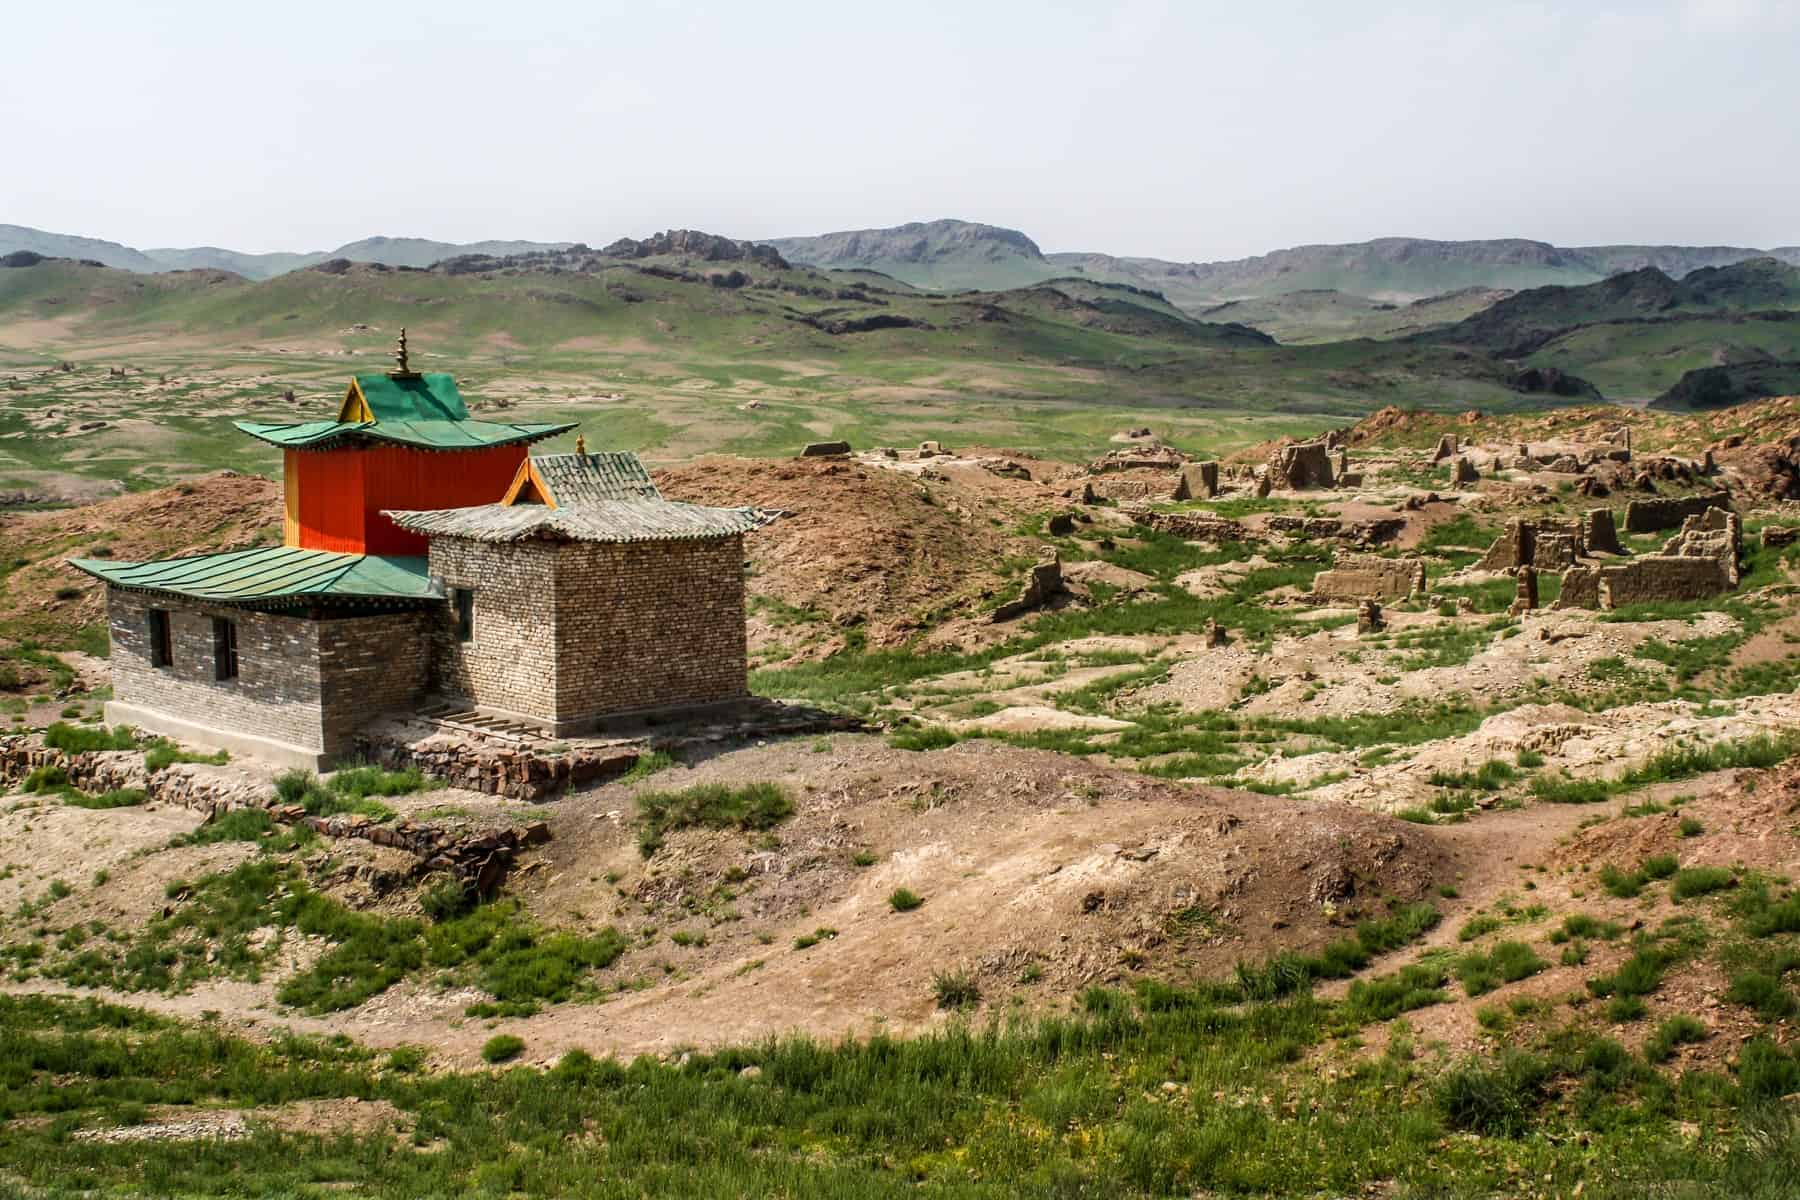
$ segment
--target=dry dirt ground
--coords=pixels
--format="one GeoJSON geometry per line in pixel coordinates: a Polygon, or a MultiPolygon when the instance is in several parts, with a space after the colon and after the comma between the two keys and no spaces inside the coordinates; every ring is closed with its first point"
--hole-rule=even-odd
{"type": "MultiPolygon", "coordinates": [[[[1800,579],[1792,553],[1760,547],[1754,529],[1800,521],[1775,492],[1795,407],[1784,400],[1738,413],[1763,441],[1718,450],[1752,531],[1744,560],[1755,581],[1737,594],[1618,619],[1578,610],[1506,614],[1512,581],[1468,566],[1509,515],[1577,511],[1593,503],[1543,472],[1505,472],[1457,490],[1417,447],[1447,430],[1484,442],[1582,440],[1625,420],[1682,452],[1733,437],[1704,417],[1678,422],[1587,410],[1508,420],[1378,414],[1348,437],[1366,485],[1351,493],[1277,493],[1153,507],[1241,520],[1253,531],[1243,545],[1150,536],[1121,504],[1080,505],[1081,476],[980,448],[943,459],[702,460],[658,475],[671,497],[774,508],[785,514],[747,544],[754,665],[779,665],[785,693],[862,710],[896,736],[841,734],[715,748],[643,780],[588,789],[536,807],[444,790],[391,800],[400,815],[454,824],[546,819],[553,840],[524,858],[505,887],[540,924],[587,935],[612,925],[630,946],[577,1000],[512,1018],[468,1016],[486,994],[421,970],[352,1010],[308,1017],[276,1003],[278,985],[329,950],[318,938],[287,936],[259,976],[208,979],[179,994],[133,993],[131,1003],[255,1028],[344,1033],[374,1045],[424,1044],[443,1063],[472,1064],[495,1031],[519,1033],[535,1060],[568,1050],[670,1054],[803,1030],[826,1036],[927,1029],[949,1018],[936,1007],[935,977],[966,971],[981,989],[980,1017],[1068,1007],[1087,985],[1215,979],[1284,951],[1314,951],[1396,904],[1429,900],[1445,918],[1423,943],[1383,960],[1382,971],[1435,950],[1527,938],[1552,966],[1485,997],[1438,1004],[1408,1016],[1417,1034],[1458,1047],[1531,1022],[1626,954],[1626,939],[1593,942],[1586,964],[1562,966],[1549,930],[1574,911],[1644,929],[1683,912],[1661,887],[1623,901],[1594,886],[1595,872],[1659,853],[1783,879],[1793,866],[1795,773],[1730,771],[1663,783],[1588,805],[1541,802],[1534,787],[1562,780],[1613,780],[1673,747],[1721,746],[1796,733],[1800,579]],[[1353,608],[1307,600],[1312,574],[1351,547],[1271,532],[1276,514],[1404,521],[1393,548],[1426,556],[1427,597],[1388,605],[1384,630],[1358,633],[1353,608]],[[639,794],[708,785],[776,784],[795,811],[769,831],[681,829],[647,858],[639,851],[639,794]],[[1016,595],[1048,540],[1061,556],[1071,591],[1043,611],[995,623],[992,608],[1016,595]],[[1458,932],[1476,915],[1498,918],[1497,930],[1460,942],[1458,932]],[[1491,787],[1453,781],[1497,762],[1505,769],[1491,787]],[[1072,533],[1049,535],[1050,517],[1078,513],[1072,533]],[[898,912],[888,898],[904,887],[924,903],[898,912]],[[1211,615],[1228,627],[1221,646],[1203,632],[1211,615]]],[[[0,803],[0,951],[98,928],[120,932],[184,901],[169,889],[260,855],[253,842],[171,848],[199,819],[179,808],[89,810],[17,794],[0,803]]],[[[92,589],[68,576],[60,559],[106,546],[119,558],[250,544],[274,534],[279,502],[268,481],[225,474],[93,507],[0,517],[15,567],[6,582],[7,621],[76,624],[97,615],[92,589]]],[[[343,840],[293,854],[312,885],[359,912],[417,917],[424,887],[398,853],[343,840]]],[[[1656,1013],[1697,1005],[1728,1035],[1682,1054],[1724,1055],[1749,1018],[1723,1001],[1718,966],[1699,960],[1657,994],[1656,1013]]],[[[70,702],[90,714],[104,684],[104,660],[74,657],[70,702]]],[[[22,722],[54,720],[61,703],[29,669],[20,678],[22,722]]],[[[269,786],[268,773],[236,764],[171,769],[236,773],[251,790],[269,786]]],[[[8,988],[64,990],[18,961],[8,988]]]]}

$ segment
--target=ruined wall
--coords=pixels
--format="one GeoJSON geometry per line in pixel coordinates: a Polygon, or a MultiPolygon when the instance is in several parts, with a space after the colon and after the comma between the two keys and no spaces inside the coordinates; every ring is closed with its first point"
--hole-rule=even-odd
{"type": "Polygon", "coordinates": [[[1600,609],[1600,567],[1575,567],[1565,572],[1562,577],[1560,593],[1553,607],[1557,609],[1577,608],[1590,609],[1600,609]]]}
{"type": "Polygon", "coordinates": [[[1585,549],[1580,521],[1536,520],[1512,520],[1475,567],[1481,571],[1508,571],[1528,565],[1540,570],[1560,571],[1572,566],[1585,549]]]}
{"type": "Polygon", "coordinates": [[[320,752],[328,750],[322,721],[318,624],[303,618],[266,614],[108,588],[108,612],[112,643],[111,666],[115,701],[205,727],[250,735],[320,752]],[[216,614],[238,622],[239,676],[233,680],[216,681],[212,619],[216,614]],[[169,613],[173,663],[163,668],[151,666],[147,613],[154,607],[169,613]]]}
{"type": "Polygon", "coordinates": [[[1631,533],[1651,532],[1678,528],[1687,517],[1698,515],[1711,507],[1731,508],[1729,493],[1719,491],[1698,496],[1675,498],[1648,498],[1629,501],[1625,514],[1625,529],[1631,533]]]}
{"type": "Polygon", "coordinates": [[[748,695],[742,538],[736,537],[623,544],[574,543],[558,547],[554,598],[556,647],[555,708],[559,722],[578,722],[604,714],[719,702],[748,695]]]}
{"type": "Polygon", "coordinates": [[[1689,558],[1660,556],[1645,556],[1627,564],[1600,568],[1599,607],[1609,609],[1642,602],[1697,600],[1719,595],[1733,587],[1718,559],[1703,557],[1689,558]]]}
{"type": "Polygon", "coordinates": [[[429,629],[431,653],[430,687],[437,692],[479,705],[546,721],[555,719],[556,651],[554,641],[556,544],[546,542],[484,543],[466,539],[434,537],[430,545],[429,570],[449,587],[473,589],[473,636],[466,642],[458,642],[450,605],[438,612],[429,629]]]}
{"type": "Polygon", "coordinates": [[[1333,600],[1398,599],[1425,590],[1425,568],[1422,560],[1339,554],[1334,567],[1315,576],[1312,592],[1320,598],[1333,600]]]}
{"type": "Polygon", "coordinates": [[[1273,454],[1268,464],[1277,484],[1290,489],[1329,488],[1334,485],[1334,474],[1329,449],[1324,441],[1283,446],[1273,454]]]}

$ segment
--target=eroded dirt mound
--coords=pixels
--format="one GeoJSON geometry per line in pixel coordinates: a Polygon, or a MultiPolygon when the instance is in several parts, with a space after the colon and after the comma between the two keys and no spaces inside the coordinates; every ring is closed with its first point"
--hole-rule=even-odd
{"type": "Polygon", "coordinates": [[[0,551],[10,563],[23,563],[6,576],[4,596],[0,600],[0,624],[20,618],[61,628],[63,634],[104,617],[102,588],[94,579],[65,565],[68,557],[108,558],[125,561],[217,552],[279,542],[282,534],[281,485],[264,477],[223,470],[155,491],[130,494],[75,508],[0,515],[0,551]]]}
{"type": "MultiPolygon", "coordinates": [[[[784,511],[780,519],[746,539],[750,593],[789,608],[821,613],[840,637],[815,648],[822,652],[842,643],[842,632],[861,628],[872,645],[896,644],[945,617],[956,615],[1002,589],[1007,557],[1030,553],[1030,544],[959,502],[955,481],[931,481],[841,460],[755,460],[709,456],[690,465],[657,472],[658,485],[670,499],[718,505],[752,505],[784,511]]],[[[770,613],[752,625],[752,643],[768,644],[770,613]]]]}

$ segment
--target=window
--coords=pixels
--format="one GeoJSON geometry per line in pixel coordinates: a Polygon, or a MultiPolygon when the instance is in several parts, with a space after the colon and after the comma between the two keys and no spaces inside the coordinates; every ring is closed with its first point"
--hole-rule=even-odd
{"type": "Polygon", "coordinates": [[[472,589],[458,587],[451,589],[450,595],[452,606],[456,641],[463,643],[473,641],[474,623],[474,593],[472,589]]]}
{"type": "Polygon", "coordinates": [[[239,673],[238,635],[237,622],[224,618],[213,618],[213,632],[215,667],[215,679],[222,681],[237,678],[239,673]]]}
{"type": "Polygon", "coordinates": [[[149,609],[147,616],[147,629],[150,664],[156,668],[167,668],[173,664],[172,641],[169,612],[161,609],[149,609]]]}

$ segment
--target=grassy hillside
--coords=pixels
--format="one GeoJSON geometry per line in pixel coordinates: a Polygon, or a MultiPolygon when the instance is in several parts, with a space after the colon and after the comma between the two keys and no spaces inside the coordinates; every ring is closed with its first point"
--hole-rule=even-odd
{"type": "Polygon", "coordinates": [[[1728,365],[1800,359],[1800,312],[1771,312],[1767,313],[1660,318],[1629,322],[1605,322],[1581,327],[1559,335],[1534,351],[1525,361],[1534,366],[1554,366],[1590,380],[1609,398],[1634,401],[1657,397],[1676,385],[1687,372],[1728,365]]]}
{"type": "Polygon", "coordinates": [[[1263,331],[1284,343],[1299,344],[1360,338],[1388,339],[1445,327],[1471,316],[1512,293],[1499,289],[1472,288],[1407,303],[1386,302],[1331,289],[1296,291],[1262,298],[1233,301],[1202,310],[1198,315],[1208,321],[1235,321],[1263,331]]]}
{"type": "Polygon", "coordinates": [[[792,454],[805,442],[842,436],[861,446],[938,441],[1006,447],[1061,460],[1095,456],[1122,427],[1148,424],[1173,443],[1195,451],[1225,452],[1284,434],[1313,434],[1389,403],[1503,409],[1535,402],[1506,390],[1507,367],[1441,347],[1368,343],[1282,347],[1246,327],[1192,320],[1153,294],[1080,282],[944,297],[818,271],[649,257],[582,270],[501,268],[468,274],[365,267],[294,272],[259,284],[218,272],[140,275],[58,261],[0,271],[0,487],[61,490],[74,481],[122,481],[137,488],[213,467],[273,468],[273,457],[229,429],[231,415],[299,419],[333,411],[348,373],[385,369],[395,331],[405,324],[421,365],[454,371],[483,415],[585,421],[590,438],[669,461],[715,450],[756,455],[792,454]]]}
{"type": "Polygon", "coordinates": [[[1537,288],[1509,297],[1451,327],[1422,337],[1510,356],[1528,354],[1569,330],[1605,322],[1635,321],[1691,314],[1800,309],[1800,268],[1769,258],[1762,258],[1726,267],[1700,269],[1678,281],[1653,267],[1612,277],[1587,286],[1537,288]]]}

